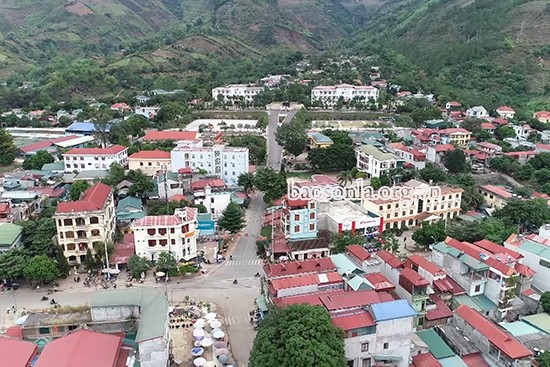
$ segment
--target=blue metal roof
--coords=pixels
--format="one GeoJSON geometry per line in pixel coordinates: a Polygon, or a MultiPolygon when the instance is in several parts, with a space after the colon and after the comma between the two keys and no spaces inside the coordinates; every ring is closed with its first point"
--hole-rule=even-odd
{"type": "MultiPolygon", "coordinates": [[[[89,122],[75,122],[70,125],[66,130],[66,131],[71,132],[87,132],[91,133],[95,131],[95,124],[92,122],[87,121],[89,122]]],[[[107,125],[105,129],[107,133],[111,129],[107,125]]]]}
{"type": "Polygon", "coordinates": [[[371,307],[375,317],[375,321],[385,321],[402,318],[413,317],[417,315],[417,313],[409,304],[406,300],[396,300],[394,301],[386,302],[374,304],[371,307]]]}

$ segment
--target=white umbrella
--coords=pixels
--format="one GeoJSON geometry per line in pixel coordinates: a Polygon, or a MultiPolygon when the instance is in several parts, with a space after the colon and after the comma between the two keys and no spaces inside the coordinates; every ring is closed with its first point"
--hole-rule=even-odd
{"type": "Polygon", "coordinates": [[[220,331],[223,331],[219,328],[215,328],[212,330],[212,334],[213,333],[220,331]]]}
{"type": "Polygon", "coordinates": [[[229,353],[229,351],[227,349],[223,348],[219,349],[218,348],[215,352],[215,356],[228,355],[229,353]]]}
{"type": "Polygon", "coordinates": [[[221,327],[221,322],[217,320],[214,320],[209,323],[211,324],[209,324],[212,329],[217,329],[221,327]]]}
{"type": "Polygon", "coordinates": [[[26,316],[23,316],[17,319],[15,322],[16,325],[21,325],[25,322],[28,317],[28,315],[24,315],[26,316]]]}
{"type": "Polygon", "coordinates": [[[204,338],[201,342],[201,346],[206,347],[208,347],[212,345],[213,344],[213,340],[210,338],[204,338]]]}
{"type": "Polygon", "coordinates": [[[203,328],[205,324],[205,320],[203,319],[198,319],[194,324],[194,328],[201,328],[201,329],[203,328]]]}
{"type": "Polygon", "coordinates": [[[195,366],[200,367],[202,366],[206,363],[206,359],[201,357],[200,358],[196,358],[193,362],[195,366]]]}
{"type": "Polygon", "coordinates": [[[165,276],[165,273],[163,272],[157,272],[156,275],[157,277],[161,277],[165,276]]]}
{"type": "Polygon", "coordinates": [[[216,317],[216,313],[207,313],[204,317],[205,319],[209,321],[213,321],[216,317]]]}
{"type": "Polygon", "coordinates": [[[196,337],[204,337],[205,335],[205,331],[202,329],[197,328],[193,330],[193,336],[196,337]]]}
{"type": "Polygon", "coordinates": [[[225,334],[223,331],[219,330],[216,331],[212,333],[214,334],[212,334],[214,338],[219,339],[220,339],[224,338],[225,334]]]}
{"type": "Polygon", "coordinates": [[[102,273],[106,273],[105,274],[110,272],[110,269],[106,268],[105,267],[102,271],[102,273]]]}
{"type": "Polygon", "coordinates": [[[119,274],[120,272],[120,270],[118,269],[110,269],[110,273],[113,274],[119,274]]]}

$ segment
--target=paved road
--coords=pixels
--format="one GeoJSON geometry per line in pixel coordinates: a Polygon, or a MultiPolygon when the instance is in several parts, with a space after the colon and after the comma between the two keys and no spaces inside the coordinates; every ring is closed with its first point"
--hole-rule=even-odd
{"type": "MultiPolygon", "coordinates": [[[[265,209],[262,196],[258,195],[252,198],[247,214],[247,225],[245,231],[248,235],[240,238],[233,253],[233,259],[224,263],[209,274],[188,280],[182,279],[175,279],[167,283],[150,284],[158,289],[167,293],[169,300],[177,302],[183,300],[187,294],[193,299],[214,303],[220,306],[229,325],[227,329],[232,351],[239,367],[246,367],[255,335],[255,332],[249,322],[249,311],[253,309],[255,299],[260,293],[260,279],[254,276],[257,272],[261,272],[261,264],[256,255],[256,247],[255,242],[259,235],[265,209]],[[238,284],[233,284],[233,279],[238,279],[238,284]]],[[[0,311],[8,308],[16,304],[19,309],[34,309],[48,307],[48,303],[39,301],[46,290],[31,290],[25,287],[15,292],[0,292],[0,311]]],[[[64,289],[55,294],[56,301],[62,305],[80,305],[90,302],[94,292],[94,288],[87,288],[80,284],[71,283],[71,288],[64,289]]],[[[5,325],[8,317],[5,312],[0,312],[0,321],[5,325]]],[[[98,292],[105,292],[110,290],[98,290],[98,292]]]]}
{"type": "Polygon", "coordinates": [[[268,130],[267,128],[268,139],[267,143],[268,149],[268,166],[278,171],[280,170],[282,154],[282,149],[277,143],[275,138],[275,134],[279,125],[279,114],[284,113],[288,113],[282,123],[289,123],[298,111],[298,108],[287,112],[282,110],[268,110],[269,119],[268,130]]]}

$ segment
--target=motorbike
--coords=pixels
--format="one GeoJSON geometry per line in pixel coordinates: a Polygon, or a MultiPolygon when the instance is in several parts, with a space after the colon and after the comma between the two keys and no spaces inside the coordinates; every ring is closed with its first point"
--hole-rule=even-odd
{"type": "Polygon", "coordinates": [[[47,301],[49,298],[47,296],[43,296],[41,299],[41,301],[47,301]]]}
{"type": "Polygon", "coordinates": [[[260,273],[259,272],[255,274],[255,277],[260,277],[260,273]]]}
{"type": "Polygon", "coordinates": [[[50,302],[51,305],[54,305],[58,303],[56,302],[55,299],[52,298],[50,302]]]}
{"type": "Polygon", "coordinates": [[[233,284],[238,284],[238,282],[236,278],[233,282],[233,284]]]}

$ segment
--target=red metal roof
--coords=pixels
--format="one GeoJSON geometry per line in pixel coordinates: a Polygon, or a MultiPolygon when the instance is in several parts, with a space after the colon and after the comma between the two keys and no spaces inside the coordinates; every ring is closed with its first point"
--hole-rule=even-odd
{"type": "Polygon", "coordinates": [[[336,271],[336,267],[330,258],[320,258],[318,259],[312,259],[301,261],[296,261],[284,262],[272,264],[268,264],[264,266],[264,271],[268,279],[269,278],[273,278],[286,277],[299,274],[312,273],[323,273],[336,271]]]}
{"type": "Polygon", "coordinates": [[[321,301],[326,308],[330,311],[357,308],[377,303],[381,303],[382,301],[379,293],[373,290],[361,290],[359,291],[353,291],[347,292],[337,295],[326,295],[320,297],[321,301]]]}
{"type": "Polygon", "coordinates": [[[123,151],[128,149],[127,147],[120,145],[116,145],[106,148],[74,148],[63,154],[64,156],[67,155],[114,155],[122,152],[123,151]]]}
{"type": "Polygon", "coordinates": [[[405,262],[405,266],[410,265],[411,269],[413,264],[418,266],[418,267],[423,269],[434,276],[443,275],[447,274],[439,267],[418,254],[413,254],[408,256],[405,262]]]}
{"type": "Polygon", "coordinates": [[[375,290],[378,292],[386,290],[390,290],[395,289],[395,285],[386,277],[381,273],[377,272],[373,273],[369,273],[364,275],[364,277],[367,281],[373,285],[375,290]]]}
{"type": "Polygon", "coordinates": [[[461,242],[454,239],[450,237],[446,237],[445,243],[463,252],[476,259],[479,259],[492,268],[498,271],[505,276],[509,276],[514,274],[515,270],[504,263],[507,259],[502,257],[498,260],[494,255],[487,251],[473,244],[466,242],[461,242]],[[489,257],[485,259],[481,259],[482,253],[489,257]]]}
{"type": "Polygon", "coordinates": [[[326,272],[328,273],[316,274],[309,274],[296,277],[291,277],[274,279],[270,281],[270,288],[275,291],[291,288],[302,287],[312,285],[321,285],[339,283],[343,282],[342,277],[336,272],[326,272]]]}
{"type": "Polygon", "coordinates": [[[38,151],[49,147],[52,146],[57,143],[70,140],[77,138],[77,136],[73,135],[69,135],[71,136],[65,136],[53,139],[46,140],[44,141],[38,142],[21,147],[19,149],[25,153],[26,153],[34,151],[38,151]]]}
{"type": "Polygon", "coordinates": [[[0,213],[9,213],[11,208],[9,203],[0,203],[0,213]]]}
{"type": "Polygon", "coordinates": [[[496,129],[496,126],[494,124],[487,122],[483,122],[485,123],[481,123],[481,128],[484,129],[492,130],[496,129]]]}
{"type": "Polygon", "coordinates": [[[129,155],[129,159],[171,159],[171,156],[169,151],[156,150],[151,150],[153,151],[140,151],[135,153],[130,156],[129,155]]]}
{"type": "Polygon", "coordinates": [[[525,156],[536,155],[536,151],[521,151],[519,152],[511,152],[505,153],[506,156],[515,157],[520,157],[525,156]]]}
{"type": "Polygon", "coordinates": [[[548,111],[539,111],[534,114],[535,116],[535,118],[550,118],[550,112],[548,111]]]}
{"type": "Polygon", "coordinates": [[[515,266],[515,270],[522,275],[526,277],[531,277],[535,275],[536,273],[535,271],[528,266],[523,264],[517,263],[515,266]]]}
{"type": "Polygon", "coordinates": [[[4,366],[15,367],[25,367],[29,366],[37,352],[38,347],[34,343],[13,338],[4,336],[0,336],[0,355],[2,360],[1,364],[4,366]]]}
{"type": "Polygon", "coordinates": [[[97,211],[102,209],[108,199],[112,189],[108,185],[98,182],[87,190],[81,200],[72,202],[60,202],[57,207],[56,213],[82,212],[97,211]]]}
{"type": "Polygon", "coordinates": [[[501,245],[499,245],[489,240],[485,239],[473,243],[476,245],[488,251],[493,254],[502,254],[504,253],[509,256],[516,260],[519,259],[524,258],[522,257],[524,256],[517,252],[507,248],[501,245]]]}
{"type": "Polygon", "coordinates": [[[5,332],[5,335],[10,337],[19,339],[23,339],[23,331],[21,327],[22,326],[15,325],[7,328],[5,332]]]}
{"type": "Polygon", "coordinates": [[[496,109],[497,112],[516,112],[510,107],[506,106],[502,106],[496,109]]]}
{"type": "Polygon", "coordinates": [[[481,186],[481,188],[491,193],[499,196],[505,199],[513,198],[513,194],[509,192],[503,188],[498,186],[488,185],[483,185],[485,186],[481,186]]]}
{"type": "Polygon", "coordinates": [[[374,321],[369,313],[363,310],[357,311],[359,312],[344,315],[332,316],[332,323],[337,327],[345,331],[367,327],[376,325],[374,321]]]}
{"type": "Polygon", "coordinates": [[[36,367],[57,367],[61,366],[96,367],[115,367],[119,356],[122,343],[122,338],[118,336],[100,333],[94,331],[82,329],[50,342],[44,348],[35,366],[36,367]]]}
{"type": "Polygon", "coordinates": [[[365,248],[359,245],[351,245],[346,248],[347,252],[351,254],[356,257],[359,261],[363,261],[368,259],[371,255],[365,248]]]}
{"type": "Polygon", "coordinates": [[[322,306],[323,304],[320,297],[324,295],[337,295],[345,292],[341,289],[324,292],[319,292],[300,295],[294,296],[274,298],[273,300],[274,304],[278,307],[286,307],[295,304],[307,304],[313,306],[322,306]]]}
{"type": "Polygon", "coordinates": [[[419,274],[417,272],[410,268],[405,268],[401,273],[400,275],[410,282],[415,286],[424,286],[429,285],[429,282],[419,274]]]}
{"type": "Polygon", "coordinates": [[[135,254],[135,247],[134,234],[130,233],[125,235],[122,242],[116,244],[114,250],[113,254],[109,256],[110,264],[127,264],[130,257],[135,254]]]}
{"type": "Polygon", "coordinates": [[[456,149],[452,144],[439,144],[434,147],[434,148],[436,152],[440,152],[453,151],[456,149]]]}
{"type": "Polygon", "coordinates": [[[191,140],[195,140],[197,137],[197,132],[191,131],[151,131],[147,132],[143,139],[147,141],[170,141],[191,140]]]}
{"type": "Polygon", "coordinates": [[[435,303],[436,307],[437,308],[427,311],[426,318],[431,321],[433,320],[437,320],[445,318],[449,318],[453,316],[453,313],[450,309],[437,295],[431,294],[429,297],[431,301],[435,303]]]}
{"type": "Polygon", "coordinates": [[[181,194],[176,194],[168,198],[168,201],[175,201],[179,202],[183,200],[185,201],[189,201],[187,197],[181,194]]]}
{"type": "Polygon", "coordinates": [[[58,198],[62,196],[65,192],[65,189],[61,188],[32,188],[32,189],[28,191],[33,191],[41,194],[42,195],[47,196],[50,198],[58,198]]]}
{"type": "Polygon", "coordinates": [[[483,358],[480,353],[476,353],[474,354],[466,355],[461,357],[464,363],[469,367],[491,367],[483,358]]]}
{"type": "Polygon", "coordinates": [[[426,354],[421,354],[413,356],[412,359],[412,366],[417,367],[443,367],[431,353],[424,353],[426,354]]]}
{"type": "Polygon", "coordinates": [[[532,352],[509,334],[497,325],[484,317],[476,311],[466,305],[461,305],[455,310],[456,314],[462,318],[475,329],[483,335],[495,346],[512,359],[517,359],[531,356],[532,352]]]}
{"type": "Polygon", "coordinates": [[[376,255],[383,261],[389,265],[393,268],[399,268],[403,267],[403,263],[394,255],[386,250],[379,250],[376,255]]]}
{"type": "Polygon", "coordinates": [[[223,180],[221,179],[203,179],[193,182],[192,181],[191,187],[192,185],[192,190],[201,190],[208,186],[213,189],[216,188],[224,188],[225,184],[223,180]]]}

